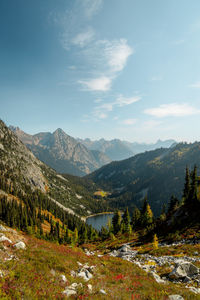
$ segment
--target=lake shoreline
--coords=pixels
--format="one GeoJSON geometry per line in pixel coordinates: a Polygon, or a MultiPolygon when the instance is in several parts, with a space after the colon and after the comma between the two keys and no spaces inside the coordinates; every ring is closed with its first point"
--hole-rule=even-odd
{"type": "Polygon", "coordinates": [[[101,215],[110,214],[114,214],[114,212],[104,212],[100,213],[94,214],[84,217],[85,219],[86,220],[91,217],[93,217],[101,215]]]}

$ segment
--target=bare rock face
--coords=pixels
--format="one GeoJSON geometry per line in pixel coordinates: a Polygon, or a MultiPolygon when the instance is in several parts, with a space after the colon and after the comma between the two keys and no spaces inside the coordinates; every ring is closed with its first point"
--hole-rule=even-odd
{"type": "Polygon", "coordinates": [[[34,189],[37,188],[41,190],[41,191],[45,191],[45,179],[42,173],[41,168],[42,163],[35,157],[17,137],[17,136],[12,133],[0,119],[0,143],[4,146],[0,148],[0,156],[1,158],[0,163],[1,169],[3,173],[2,175],[4,176],[4,172],[7,173],[12,174],[13,178],[15,178],[16,184],[20,181],[22,184],[29,185],[34,189]]]}

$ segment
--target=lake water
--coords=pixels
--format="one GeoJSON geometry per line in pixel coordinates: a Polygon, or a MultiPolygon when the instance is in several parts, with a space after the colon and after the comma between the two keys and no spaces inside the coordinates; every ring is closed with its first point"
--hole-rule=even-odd
{"type": "Polygon", "coordinates": [[[111,221],[112,222],[113,213],[109,213],[111,214],[103,214],[89,217],[86,219],[86,223],[89,225],[92,225],[92,227],[99,231],[100,231],[103,225],[104,227],[108,224],[109,218],[111,221]]]}

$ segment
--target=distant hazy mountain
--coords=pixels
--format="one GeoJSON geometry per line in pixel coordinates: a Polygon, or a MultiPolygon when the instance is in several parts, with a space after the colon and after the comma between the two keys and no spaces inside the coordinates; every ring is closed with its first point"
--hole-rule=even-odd
{"type": "Polygon", "coordinates": [[[128,206],[133,207],[134,205],[141,206],[143,197],[147,195],[154,212],[159,213],[162,205],[168,203],[172,194],[173,194],[180,199],[182,195],[182,190],[183,188],[185,169],[187,165],[190,169],[196,164],[199,169],[200,165],[200,142],[196,142],[191,144],[183,143],[178,144],[170,148],[162,148],[135,155],[134,157],[118,162],[113,162],[95,171],[87,177],[105,190],[111,192],[111,196],[107,199],[110,206],[115,206],[120,208],[128,206]]]}
{"type": "Polygon", "coordinates": [[[176,141],[172,139],[166,140],[163,141],[159,139],[156,143],[146,144],[148,143],[139,143],[135,142],[131,143],[132,142],[122,141],[136,154],[141,153],[147,151],[154,150],[160,148],[168,148],[172,146],[174,146],[178,143],[176,141]]]}
{"type": "Polygon", "coordinates": [[[172,140],[168,140],[164,141],[159,140],[155,143],[150,144],[133,142],[133,143],[126,141],[122,141],[118,139],[115,139],[108,141],[104,139],[97,140],[93,141],[88,138],[83,140],[81,139],[76,139],[80,142],[85,145],[88,149],[93,150],[98,150],[104,153],[112,160],[122,160],[130,157],[136,154],[151,150],[153,150],[159,148],[168,148],[172,145],[176,143],[176,141],[171,139],[172,140]]]}
{"type": "Polygon", "coordinates": [[[19,138],[35,155],[39,159],[56,170],[57,172],[64,173],[68,173],[73,175],[82,176],[91,172],[112,161],[104,154],[96,150],[92,151],[88,149],[82,144],[78,142],[72,137],[66,134],[62,129],[58,129],[52,133],[48,132],[44,132],[33,135],[28,134],[24,132],[17,127],[10,126],[10,128],[19,138]]]}
{"type": "Polygon", "coordinates": [[[121,160],[130,157],[134,155],[134,153],[130,148],[130,147],[120,140],[119,139],[115,139],[110,141],[106,141],[105,139],[101,139],[96,141],[91,141],[90,139],[86,139],[84,140],[78,139],[81,143],[85,145],[88,149],[93,150],[98,150],[104,153],[112,160],[121,160]]]}

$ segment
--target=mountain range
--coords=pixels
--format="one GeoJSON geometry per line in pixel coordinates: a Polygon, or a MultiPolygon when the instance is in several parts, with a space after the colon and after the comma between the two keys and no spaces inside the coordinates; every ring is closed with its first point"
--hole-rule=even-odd
{"type": "Polygon", "coordinates": [[[10,126],[10,128],[19,138],[34,154],[37,158],[56,170],[57,172],[62,173],[67,173],[78,176],[82,176],[92,172],[93,171],[110,162],[111,160],[103,153],[97,150],[89,150],[82,144],[77,141],[72,137],[66,134],[62,129],[58,129],[52,133],[48,132],[43,132],[33,135],[28,134],[23,131],[17,127],[10,126]]]}
{"type": "Polygon", "coordinates": [[[118,139],[108,140],[103,139],[93,141],[88,138],[86,139],[78,139],[78,141],[84,144],[88,149],[93,150],[98,150],[104,153],[113,161],[118,160],[122,160],[143,152],[157,149],[158,148],[168,148],[176,144],[176,141],[172,139],[166,140],[165,141],[159,140],[155,143],[148,144],[146,143],[142,143],[123,141],[118,139]]]}
{"type": "Polygon", "coordinates": [[[65,173],[77,176],[83,176],[88,174],[111,162],[125,159],[135,155],[137,153],[165,146],[165,147],[169,147],[176,142],[174,140],[160,141],[154,144],[146,144],[132,143],[116,139],[109,141],[102,139],[95,141],[88,139],[83,140],[74,138],[65,133],[62,129],[59,128],[52,133],[48,132],[42,132],[32,135],[24,132],[18,127],[10,126],[10,128],[19,138],[34,154],[37,158],[60,173],[65,173]]]}

